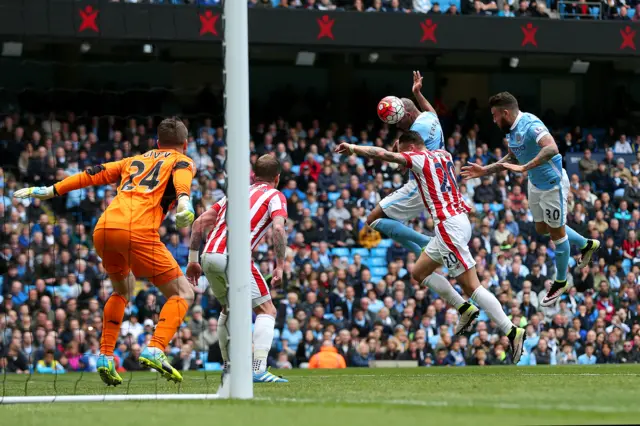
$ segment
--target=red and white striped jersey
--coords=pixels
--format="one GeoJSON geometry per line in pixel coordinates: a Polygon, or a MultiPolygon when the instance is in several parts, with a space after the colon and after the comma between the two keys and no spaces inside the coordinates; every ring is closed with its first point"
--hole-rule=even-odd
{"type": "MultiPolygon", "coordinates": [[[[249,190],[250,194],[250,227],[251,249],[253,250],[271,226],[275,217],[280,216],[287,218],[287,205],[285,196],[279,191],[267,184],[259,183],[250,186],[249,190]]],[[[226,221],[227,201],[227,197],[222,198],[211,207],[218,212],[217,218],[212,230],[209,234],[205,246],[204,252],[226,254],[227,252],[227,225],[226,221]]]]}
{"type": "Polygon", "coordinates": [[[425,207],[433,218],[436,224],[456,215],[469,213],[470,209],[461,196],[457,183],[454,164],[450,153],[444,150],[434,150],[432,151],[410,152],[401,153],[407,161],[407,167],[411,169],[412,173],[416,180],[425,207]]]}

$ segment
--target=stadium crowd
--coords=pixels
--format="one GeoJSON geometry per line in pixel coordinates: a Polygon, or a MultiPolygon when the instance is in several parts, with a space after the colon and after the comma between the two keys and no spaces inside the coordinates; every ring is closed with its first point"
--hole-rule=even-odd
{"type": "MultiPolygon", "coordinates": [[[[508,341],[482,313],[471,334],[460,337],[452,336],[458,313],[410,278],[416,256],[366,226],[366,216],[382,198],[401,186],[407,176],[392,165],[333,154],[333,148],[338,141],[390,147],[395,137],[394,129],[372,123],[359,128],[315,121],[305,123],[280,120],[258,123],[252,128],[251,159],[272,152],[284,166],[279,186],[287,198],[289,245],[282,284],[271,292],[278,310],[276,335],[268,363],[276,368],[366,366],[373,360],[414,360],[421,366],[508,365],[508,341]]],[[[526,176],[507,173],[459,183],[465,198],[473,210],[470,215],[474,230],[471,248],[482,284],[495,293],[513,322],[527,328],[523,365],[551,364],[640,363],[640,318],[637,311],[640,288],[640,240],[635,232],[640,224],[640,136],[631,138],[612,129],[598,140],[578,128],[555,135],[562,152],[582,152],[578,174],[571,176],[568,223],[579,232],[604,243],[590,267],[576,271],[574,260],[569,278],[573,287],[555,307],[538,306],[554,279],[554,248],[549,239],[536,234],[528,206],[526,176]],[[636,153],[638,160],[629,164],[616,153],[636,153]],[[592,159],[593,151],[605,152],[602,163],[592,159]]],[[[0,171],[0,269],[0,371],[45,373],[71,371],[95,371],[102,325],[101,309],[112,287],[92,244],[92,226],[115,194],[116,186],[88,188],[45,202],[20,202],[12,198],[13,191],[25,185],[46,185],[98,163],[121,159],[154,148],[155,119],[86,118],[52,113],[44,118],[17,114],[3,116],[0,122],[0,151],[4,166],[0,171]]],[[[202,277],[195,305],[167,351],[175,367],[182,370],[218,368],[221,361],[217,335],[219,307],[202,277]]],[[[225,195],[225,132],[208,118],[187,123],[191,132],[188,151],[199,169],[191,187],[198,215],[225,195]]],[[[121,370],[138,370],[141,348],[147,344],[164,299],[146,280],[140,280],[122,326],[115,357],[121,370]]],[[[455,157],[457,170],[468,161],[487,164],[502,158],[506,145],[489,141],[489,131],[459,110],[442,118],[451,124],[444,147],[455,157]]],[[[181,266],[187,266],[189,231],[177,232],[172,211],[158,232],[181,266]]],[[[253,254],[262,273],[268,277],[275,265],[269,232],[253,254]]],[[[411,222],[414,229],[433,236],[433,220],[425,216],[411,222]]]]}
{"type": "MultiPolygon", "coordinates": [[[[458,15],[496,16],[500,17],[588,19],[640,20],[640,5],[634,0],[612,0],[590,1],[582,0],[573,2],[554,0],[541,1],[533,0],[452,0],[435,1],[430,0],[247,0],[248,8],[264,8],[297,9],[329,11],[376,12],[403,13],[414,13],[458,15]]],[[[196,4],[202,6],[222,6],[223,0],[109,0],[113,2],[165,4],[179,5],[184,4],[196,4]]]]}

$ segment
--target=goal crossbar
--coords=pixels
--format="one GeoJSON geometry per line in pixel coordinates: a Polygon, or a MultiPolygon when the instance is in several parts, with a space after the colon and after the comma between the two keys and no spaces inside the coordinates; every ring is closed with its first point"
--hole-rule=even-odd
{"type": "Polygon", "coordinates": [[[164,401],[171,400],[175,401],[180,400],[216,400],[221,398],[218,394],[140,394],[130,395],[125,394],[121,395],[72,395],[50,396],[26,396],[0,397],[0,405],[17,404],[42,403],[64,403],[107,402],[134,401],[164,401]]]}

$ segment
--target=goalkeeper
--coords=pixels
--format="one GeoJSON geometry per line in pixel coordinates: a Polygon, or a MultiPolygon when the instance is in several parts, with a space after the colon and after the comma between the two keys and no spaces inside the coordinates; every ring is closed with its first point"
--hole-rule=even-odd
{"type": "Polygon", "coordinates": [[[137,156],[93,167],[81,173],[68,177],[52,186],[24,188],[13,194],[17,198],[37,198],[45,200],[88,186],[119,183],[118,193],[97,222],[93,235],[95,247],[112,282],[113,292],[105,304],[100,354],[97,365],[97,369],[104,383],[115,386],[122,383],[122,379],[116,371],[113,359],[113,354],[128,300],[132,295],[136,277],[147,277],[168,298],[162,309],[151,342],[140,356],[140,364],[156,370],[169,380],[176,382],[183,381],[180,373],[171,366],[164,353],[165,348],[175,334],[194,298],[193,290],[176,261],[161,241],[158,229],[167,213],[177,201],[176,224],[178,228],[189,227],[194,219],[194,212],[190,198],[190,186],[196,171],[193,162],[184,154],[187,146],[187,128],[179,119],[171,118],[162,121],[158,127],[158,148],[137,156]]]}

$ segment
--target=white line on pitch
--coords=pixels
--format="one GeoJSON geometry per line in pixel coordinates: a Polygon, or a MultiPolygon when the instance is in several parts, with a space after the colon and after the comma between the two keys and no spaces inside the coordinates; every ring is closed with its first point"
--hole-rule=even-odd
{"type": "Polygon", "coordinates": [[[619,407],[596,405],[585,406],[581,405],[540,403],[535,405],[531,404],[507,403],[496,403],[476,401],[464,402],[455,402],[440,400],[354,400],[350,399],[344,400],[327,400],[296,398],[283,398],[255,397],[254,399],[259,401],[276,402],[305,403],[345,404],[362,405],[369,405],[371,404],[393,406],[412,406],[431,407],[470,408],[479,407],[510,410],[521,410],[525,409],[551,411],[556,410],[609,413],[640,413],[640,409],[624,409],[619,407]]]}

